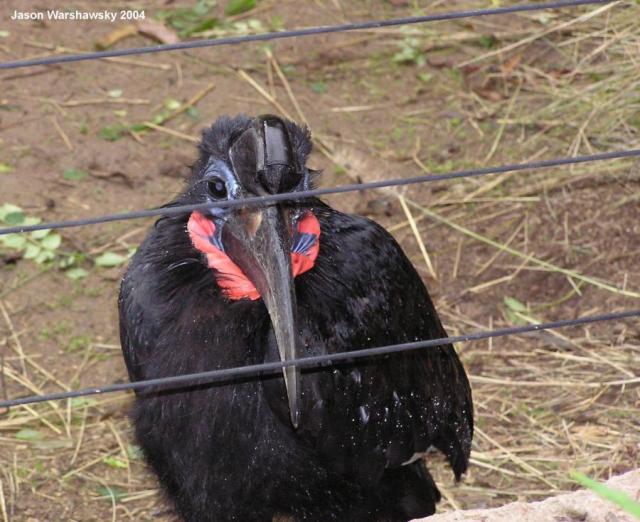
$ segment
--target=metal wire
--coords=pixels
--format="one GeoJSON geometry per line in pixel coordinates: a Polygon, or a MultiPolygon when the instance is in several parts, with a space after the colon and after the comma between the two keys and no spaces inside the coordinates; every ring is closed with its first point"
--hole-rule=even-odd
{"type": "Polygon", "coordinates": [[[482,176],[491,174],[540,169],[549,167],[640,156],[640,148],[624,151],[612,152],[508,165],[463,170],[433,175],[425,175],[407,178],[397,178],[386,180],[344,185],[289,193],[282,193],[241,199],[176,206],[118,213],[80,219],[49,222],[32,225],[21,225],[0,228],[0,236],[12,233],[20,233],[38,230],[68,228],[117,221],[151,217],[177,215],[199,210],[224,207],[258,206],[276,202],[298,200],[316,196],[407,185],[419,183],[482,176]]]}
{"type": "Polygon", "coordinates": [[[323,26],[276,32],[212,39],[208,39],[152,46],[57,56],[20,60],[0,63],[0,69],[12,69],[40,65],[46,65],[153,53],[246,43],[341,32],[415,24],[435,21],[439,21],[531,11],[579,6],[583,5],[611,3],[615,0],[566,0],[544,3],[525,4],[495,8],[467,10],[420,16],[342,24],[329,26],[323,26]]]}
{"type": "Polygon", "coordinates": [[[304,369],[334,366],[338,363],[367,357],[387,355],[455,343],[466,342],[546,330],[555,329],[634,317],[640,317],[640,309],[634,310],[582,317],[575,319],[565,320],[515,327],[511,327],[450,337],[397,344],[359,350],[314,356],[287,361],[282,361],[222,369],[190,374],[159,378],[127,383],[120,383],[71,391],[39,395],[0,401],[0,408],[31,404],[42,402],[75,398],[85,396],[118,392],[128,390],[142,390],[152,386],[155,392],[160,387],[163,391],[182,387],[207,384],[223,381],[274,374],[287,367],[294,366],[304,369]]]}
{"type": "MultiPolygon", "coordinates": [[[[388,355],[454,343],[465,342],[622,319],[640,316],[640,310],[626,311],[517,327],[513,327],[444,338],[412,342],[302,358],[283,362],[274,362],[126,383],[120,383],[65,392],[46,394],[0,401],[0,408],[100,394],[159,387],[163,390],[277,373],[286,367],[295,366],[304,369],[334,366],[338,363],[368,357],[388,355]]],[[[631,150],[492,167],[464,170],[441,174],[346,185],[284,194],[277,194],[240,200],[180,206],[119,213],[81,219],[52,222],[35,225],[0,228],[0,235],[47,229],[56,229],[163,215],[175,215],[208,208],[259,205],[288,200],[297,200],[315,196],[413,184],[431,181],[446,180],[525,170],[531,170],[563,165],[640,156],[640,149],[631,150]]],[[[553,2],[519,5],[488,9],[468,10],[421,16],[316,27],[271,33],[185,42],[155,46],[47,57],[0,63],[0,69],[11,69],[40,65],[48,65],[97,59],[209,47],[350,31],[501,14],[609,3],[614,0],[566,0],[553,2]]]]}

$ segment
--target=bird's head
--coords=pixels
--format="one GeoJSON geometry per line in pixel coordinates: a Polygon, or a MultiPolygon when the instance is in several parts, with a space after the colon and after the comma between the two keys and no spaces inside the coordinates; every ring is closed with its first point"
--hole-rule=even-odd
{"type": "MultiPolygon", "coordinates": [[[[270,316],[281,359],[285,361],[294,359],[297,353],[294,278],[313,267],[319,250],[320,226],[317,218],[307,206],[290,200],[259,206],[240,206],[212,208],[191,214],[187,228],[194,247],[202,253],[224,295],[231,300],[244,299],[257,300],[262,298],[270,316]]],[[[186,195],[188,203],[204,203],[294,192],[310,189],[310,173],[305,164],[311,145],[308,131],[275,116],[265,115],[250,119],[245,117],[221,118],[205,132],[200,147],[200,158],[196,166],[186,195]]],[[[295,368],[287,367],[284,374],[292,422],[298,426],[299,374],[295,368]]]]}

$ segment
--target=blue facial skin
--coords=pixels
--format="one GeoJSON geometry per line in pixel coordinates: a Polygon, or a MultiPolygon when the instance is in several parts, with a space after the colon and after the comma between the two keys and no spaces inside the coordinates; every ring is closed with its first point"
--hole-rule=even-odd
{"type": "MultiPolygon", "coordinates": [[[[236,199],[239,197],[240,189],[234,174],[227,164],[219,160],[210,160],[204,173],[202,181],[207,182],[216,177],[222,179],[225,183],[227,191],[227,197],[224,199],[236,199]]],[[[219,207],[209,209],[209,213],[215,218],[222,218],[232,209],[229,207],[219,207]]],[[[215,198],[211,195],[207,194],[208,201],[215,202],[220,200],[215,198]]]]}
{"type": "MultiPolygon", "coordinates": [[[[224,200],[234,200],[240,198],[240,187],[235,175],[232,170],[225,162],[218,159],[210,159],[202,178],[201,182],[206,183],[214,178],[219,178],[225,182],[227,193],[227,197],[220,199],[216,198],[207,191],[206,198],[207,202],[218,202],[224,200]]],[[[224,246],[222,242],[222,229],[225,223],[227,215],[234,210],[232,207],[214,207],[207,210],[216,226],[215,234],[210,239],[211,243],[219,249],[224,251],[224,246]]],[[[294,210],[291,215],[291,219],[294,231],[292,239],[292,252],[304,253],[312,246],[315,241],[315,236],[308,234],[302,234],[297,231],[296,224],[299,218],[303,215],[302,211],[294,210]]],[[[305,169],[304,176],[298,190],[308,190],[310,186],[308,171],[305,169]]]]}
{"type": "MultiPolygon", "coordinates": [[[[206,196],[207,202],[214,202],[237,199],[240,194],[240,189],[236,179],[232,171],[227,164],[219,160],[210,160],[207,166],[202,179],[205,183],[216,177],[224,181],[227,192],[226,198],[218,199],[207,192],[206,196]]],[[[207,210],[216,226],[216,232],[210,239],[211,243],[219,249],[224,251],[224,247],[221,236],[226,217],[232,209],[231,207],[214,207],[207,210]]]]}

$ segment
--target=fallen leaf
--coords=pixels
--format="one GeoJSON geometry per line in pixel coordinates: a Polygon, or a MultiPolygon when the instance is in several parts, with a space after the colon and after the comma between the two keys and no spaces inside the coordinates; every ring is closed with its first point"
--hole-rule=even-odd
{"type": "Polygon", "coordinates": [[[126,174],[117,170],[112,172],[92,172],[91,175],[93,177],[122,184],[123,185],[129,188],[133,188],[135,184],[131,178],[126,174]]]}
{"type": "Polygon", "coordinates": [[[489,88],[477,88],[473,91],[481,97],[487,99],[491,101],[500,101],[503,99],[503,95],[497,91],[493,89],[489,88]]]}
{"type": "Polygon", "coordinates": [[[104,50],[109,48],[124,39],[137,34],[139,29],[134,25],[130,24],[131,25],[120,26],[105,36],[96,41],[94,45],[97,50],[104,50]]]}
{"type": "Polygon", "coordinates": [[[501,65],[501,70],[504,75],[510,74],[514,69],[518,67],[522,59],[522,54],[516,54],[508,60],[501,65]]]}
{"type": "Polygon", "coordinates": [[[146,19],[144,20],[140,20],[137,24],[137,30],[142,35],[164,44],[171,44],[180,42],[180,39],[176,32],[166,26],[160,22],[150,19],[146,19]]]}

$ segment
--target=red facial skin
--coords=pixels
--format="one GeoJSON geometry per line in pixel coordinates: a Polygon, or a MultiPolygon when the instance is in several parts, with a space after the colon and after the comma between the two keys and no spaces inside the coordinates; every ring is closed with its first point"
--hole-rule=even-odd
{"type": "MultiPolygon", "coordinates": [[[[260,298],[260,294],[253,283],[249,280],[239,267],[221,250],[214,245],[209,239],[216,233],[216,227],[214,222],[196,211],[191,214],[187,227],[190,238],[195,248],[206,255],[208,266],[216,271],[216,281],[226,297],[233,300],[244,299],[256,300],[260,298]]],[[[316,239],[310,247],[304,252],[291,252],[293,277],[295,277],[309,270],[314,266],[319,250],[320,225],[314,214],[308,210],[296,224],[297,232],[316,235],[316,239]]]]}

